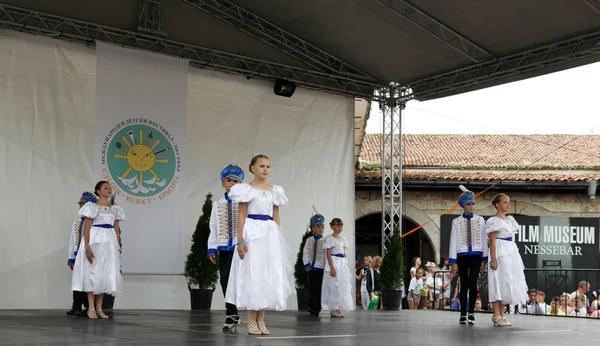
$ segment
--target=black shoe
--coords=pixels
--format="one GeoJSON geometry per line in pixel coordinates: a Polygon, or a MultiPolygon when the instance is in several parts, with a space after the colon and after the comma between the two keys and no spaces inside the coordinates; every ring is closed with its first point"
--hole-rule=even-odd
{"type": "Polygon", "coordinates": [[[320,311],[318,310],[313,309],[309,308],[308,310],[309,314],[310,314],[317,317],[319,316],[320,311]]]}
{"type": "Polygon", "coordinates": [[[459,320],[459,324],[463,324],[463,325],[467,324],[467,317],[463,315],[462,315],[459,320]]]}
{"type": "Polygon", "coordinates": [[[77,316],[86,317],[87,317],[88,309],[84,309],[83,311],[78,311],[77,316]]]}
{"type": "Polygon", "coordinates": [[[72,309],[66,313],[66,315],[73,316],[79,315],[77,314],[81,312],[81,311],[76,309],[72,309]]]}
{"type": "Polygon", "coordinates": [[[468,324],[470,325],[474,325],[475,323],[475,318],[473,313],[469,313],[468,316],[468,324]]]}
{"type": "Polygon", "coordinates": [[[235,330],[240,323],[240,319],[239,315],[228,315],[225,320],[225,322],[223,326],[223,331],[235,330]]]}

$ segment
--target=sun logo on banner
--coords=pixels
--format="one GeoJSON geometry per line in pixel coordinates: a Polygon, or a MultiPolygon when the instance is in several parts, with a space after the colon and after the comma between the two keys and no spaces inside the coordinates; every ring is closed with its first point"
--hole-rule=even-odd
{"type": "Polygon", "coordinates": [[[108,168],[111,175],[120,187],[129,194],[140,197],[148,197],[158,194],[168,185],[175,173],[175,158],[173,149],[170,142],[157,129],[141,124],[123,127],[111,140],[107,160],[108,168]]]}

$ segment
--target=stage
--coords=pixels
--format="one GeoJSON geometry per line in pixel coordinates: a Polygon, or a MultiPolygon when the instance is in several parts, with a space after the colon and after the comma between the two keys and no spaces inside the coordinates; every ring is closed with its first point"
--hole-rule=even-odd
{"type": "Polygon", "coordinates": [[[476,326],[457,325],[458,313],[449,311],[403,310],[399,312],[373,311],[359,311],[348,313],[344,319],[331,319],[327,313],[318,318],[294,311],[268,313],[267,325],[273,335],[267,336],[248,336],[246,327],[238,328],[237,332],[222,332],[223,311],[203,312],[152,310],[116,310],[111,320],[93,320],[82,317],[70,317],[65,315],[66,311],[48,310],[0,310],[0,345],[211,345],[276,346],[299,345],[367,345],[371,346],[404,345],[502,345],[600,345],[600,337],[597,332],[600,321],[591,319],[538,316],[508,315],[514,327],[492,327],[491,316],[486,313],[476,314],[476,326]]]}

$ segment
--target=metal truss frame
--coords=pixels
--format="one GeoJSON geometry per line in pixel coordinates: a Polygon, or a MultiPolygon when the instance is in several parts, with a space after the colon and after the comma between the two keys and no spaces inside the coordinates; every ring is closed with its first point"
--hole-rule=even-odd
{"type": "Polygon", "coordinates": [[[595,13],[600,14],[600,1],[596,0],[590,0],[593,2],[591,2],[588,0],[582,0],[586,5],[592,9],[595,13]]]}
{"type": "Polygon", "coordinates": [[[161,0],[138,0],[138,29],[139,31],[162,36],[166,38],[166,34],[161,29],[161,0]]]}
{"type": "Polygon", "coordinates": [[[379,104],[382,116],[383,128],[382,126],[381,160],[382,214],[382,255],[386,254],[388,245],[395,229],[398,228],[401,234],[403,233],[402,226],[403,205],[402,198],[402,168],[403,162],[401,117],[407,98],[406,89],[402,88],[395,84],[391,84],[388,88],[380,91],[382,100],[379,104]]]}
{"type": "Polygon", "coordinates": [[[322,72],[334,73],[348,77],[368,80],[372,82],[377,80],[368,74],[296,36],[276,25],[228,0],[181,0],[186,3],[209,14],[214,17],[259,40],[304,63],[322,72]]]}
{"type": "Polygon", "coordinates": [[[431,99],[449,92],[459,92],[461,88],[468,88],[475,85],[530,72],[556,65],[593,56],[600,55],[600,31],[593,33],[562,41],[558,43],[549,45],[497,59],[491,62],[485,62],[447,73],[409,83],[414,97],[421,100],[431,99]]]}
{"type": "Polygon", "coordinates": [[[276,63],[192,45],[165,39],[161,37],[119,29],[53,15],[3,4],[0,4],[0,28],[9,29],[36,35],[40,35],[90,46],[97,40],[183,58],[190,59],[190,64],[195,67],[242,75],[249,79],[254,78],[273,80],[280,78],[284,78],[303,87],[333,93],[368,99],[376,99],[373,92],[383,86],[376,83],[276,63]]]}
{"type": "Polygon", "coordinates": [[[374,0],[384,5],[391,10],[402,17],[428,33],[474,62],[479,62],[487,60],[493,60],[494,56],[476,44],[437,20],[418,8],[406,1],[402,0],[374,0]]]}
{"type": "MultiPolygon", "coordinates": [[[[371,81],[285,65],[169,40],[158,36],[124,30],[20,8],[0,3],[0,28],[8,29],[55,38],[87,45],[92,45],[97,40],[189,59],[192,66],[242,75],[248,78],[256,78],[270,80],[281,78],[287,79],[302,87],[377,101],[384,100],[385,86],[371,81]]],[[[476,85],[536,71],[551,66],[600,55],[600,31],[593,33],[490,61],[415,81],[403,83],[404,87],[397,86],[402,102],[415,98],[425,100],[470,89],[476,85]]]]}

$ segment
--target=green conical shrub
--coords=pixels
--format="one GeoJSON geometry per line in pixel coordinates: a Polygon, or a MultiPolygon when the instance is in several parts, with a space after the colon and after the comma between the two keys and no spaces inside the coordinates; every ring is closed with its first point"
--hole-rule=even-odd
{"type": "Polygon", "coordinates": [[[307,288],[308,284],[308,275],[305,269],[303,261],[303,249],[307,239],[313,236],[314,234],[309,226],[306,231],[302,238],[302,239],[297,256],[297,260],[294,269],[295,285],[297,290],[303,289],[307,288]]]}
{"type": "Polygon", "coordinates": [[[383,258],[380,270],[380,282],[383,289],[396,290],[401,290],[403,285],[404,273],[403,247],[399,229],[397,227],[393,233],[387,248],[387,252],[383,258]]]}
{"type": "Polygon", "coordinates": [[[218,266],[211,263],[207,255],[207,244],[210,233],[209,225],[212,208],[212,194],[208,193],[202,208],[202,214],[197,223],[195,231],[192,237],[192,242],[190,251],[185,262],[185,275],[188,281],[188,288],[193,289],[214,290],[218,277],[218,266]]]}

